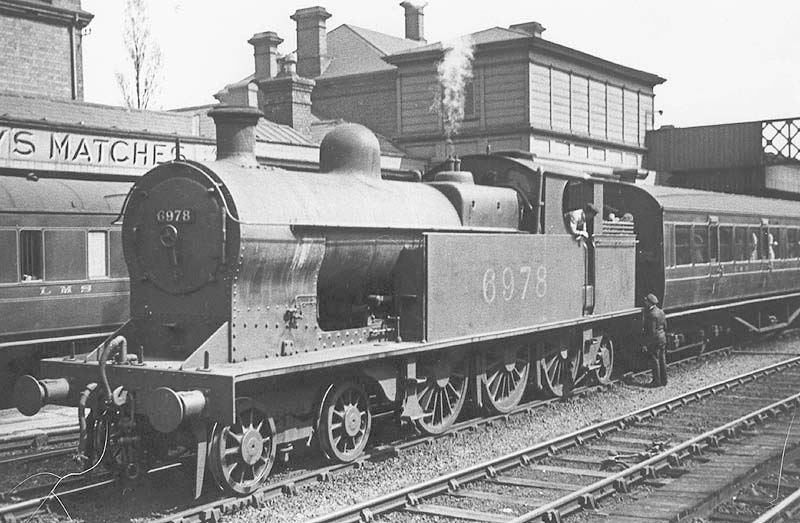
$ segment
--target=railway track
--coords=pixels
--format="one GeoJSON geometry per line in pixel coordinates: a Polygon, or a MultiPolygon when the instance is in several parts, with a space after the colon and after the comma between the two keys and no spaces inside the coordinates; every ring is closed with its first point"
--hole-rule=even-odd
{"type": "MultiPolygon", "coordinates": [[[[449,437],[460,432],[472,430],[481,425],[496,423],[546,406],[560,400],[554,399],[527,401],[510,413],[486,418],[477,418],[456,423],[448,434],[437,436],[418,437],[408,440],[387,442],[370,447],[356,462],[329,465],[293,475],[290,479],[267,485],[248,498],[229,498],[213,501],[202,506],[189,508],[186,512],[195,512],[203,522],[214,515],[247,505],[257,506],[266,500],[285,495],[291,495],[304,486],[327,480],[352,468],[361,466],[364,462],[388,459],[405,450],[438,438],[449,437]]],[[[28,448],[40,449],[53,442],[77,441],[78,432],[67,427],[60,427],[50,432],[44,432],[33,435],[7,436],[0,440],[6,447],[0,447],[0,466],[8,466],[34,460],[76,452],[74,447],[52,450],[39,450],[2,458],[4,452],[28,448]]],[[[49,494],[55,483],[47,486],[19,489],[13,493],[0,493],[0,503],[16,500],[11,504],[0,506],[0,522],[13,521],[42,505],[53,503],[57,499],[49,494]]],[[[105,476],[91,482],[86,478],[59,485],[57,495],[62,500],[70,496],[108,487],[113,481],[105,476]]],[[[723,347],[718,349],[670,363],[671,367],[686,365],[698,360],[724,356],[730,353],[731,347],[723,347]]],[[[595,385],[578,387],[574,391],[575,396],[584,395],[605,386],[595,385]]],[[[614,383],[649,372],[628,372],[614,383]]]]}
{"type": "MultiPolygon", "coordinates": [[[[548,405],[559,400],[554,399],[532,401],[524,404],[511,413],[492,417],[468,420],[457,423],[449,433],[438,436],[417,437],[409,440],[387,442],[370,448],[366,453],[355,462],[351,463],[329,465],[292,475],[287,479],[267,485],[250,496],[242,498],[231,497],[213,500],[202,505],[189,507],[158,521],[208,521],[246,506],[261,506],[265,501],[285,495],[292,495],[305,486],[329,480],[336,475],[363,464],[368,461],[377,461],[388,459],[409,448],[426,443],[438,438],[452,437],[461,432],[473,430],[478,426],[502,422],[510,418],[548,405]]],[[[24,500],[14,505],[0,506],[0,521],[12,521],[20,516],[15,511],[54,501],[55,497],[35,494],[32,490],[28,499],[29,494],[18,491],[16,496],[24,500]]],[[[86,484],[75,488],[65,488],[63,484],[59,487],[58,495],[62,499],[77,494],[101,488],[106,488],[114,481],[102,478],[93,485],[86,484]]],[[[671,367],[686,365],[699,359],[713,358],[730,354],[730,347],[726,347],[671,363],[671,367]]],[[[597,385],[577,388],[574,392],[577,397],[605,387],[597,385]]],[[[627,373],[615,382],[627,380],[650,371],[627,373]]]]}
{"type": "MultiPolygon", "coordinates": [[[[567,515],[598,507],[603,501],[642,486],[658,489],[710,460],[705,456],[746,444],[758,435],[757,428],[800,404],[800,394],[795,391],[800,376],[800,357],[707,387],[667,401],[498,458],[384,495],[314,519],[309,523],[360,522],[393,512],[392,520],[461,519],[520,523],[528,521],[560,522],[567,515]],[[692,420],[714,423],[714,429],[692,431],[687,424],[692,420]],[[745,416],[731,415],[745,404],[754,404],[745,416]]],[[[785,435],[789,422],[762,431],[772,436],[785,435]]]]}
{"type": "Polygon", "coordinates": [[[720,503],[710,503],[706,506],[700,506],[689,516],[682,519],[686,520],[709,521],[716,523],[736,523],[757,521],[760,523],[788,521],[795,521],[800,518],[800,449],[794,448],[765,463],[762,468],[736,482],[731,488],[732,494],[723,496],[726,498],[720,503]]]}
{"type": "MultiPolygon", "coordinates": [[[[355,466],[360,466],[364,461],[385,459],[413,446],[428,442],[431,438],[419,438],[414,440],[374,448],[355,463],[334,465],[311,471],[266,486],[249,496],[220,498],[197,506],[191,506],[159,519],[157,523],[180,522],[186,523],[218,520],[224,515],[233,513],[245,507],[259,507],[269,500],[285,495],[296,494],[300,488],[321,481],[328,481],[335,475],[355,466]]],[[[798,368],[800,373],[800,358],[795,358],[786,362],[766,367],[754,373],[744,375],[695,391],[688,395],[637,412],[630,415],[653,415],[685,405],[700,401],[719,392],[735,388],[744,383],[772,375],[780,369],[786,367],[798,368]]],[[[595,437],[599,426],[596,425],[585,430],[585,435],[574,433],[558,440],[554,440],[538,446],[546,450],[551,447],[557,449],[574,445],[577,440],[587,441],[595,437]]],[[[505,415],[460,424],[454,428],[461,431],[468,430],[481,423],[494,423],[511,415],[505,415]]],[[[367,512],[361,513],[362,508],[355,509],[355,517],[343,521],[356,521],[376,515],[382,511],[365,506],[367,512]]],[[[618,430],[618,425],[610,423],[608,431],[618,430]]],[[[442,484],[446,489],[450,479],[455,479],[447,477],[442,484]]],[[[454,437],[453,432],[439,437],[454,437]]],[[[405,497],[402,493],[399,499],[404,503],[405,497]]],[[[534,407],[527,407],[526,411],[534,407]]]]}

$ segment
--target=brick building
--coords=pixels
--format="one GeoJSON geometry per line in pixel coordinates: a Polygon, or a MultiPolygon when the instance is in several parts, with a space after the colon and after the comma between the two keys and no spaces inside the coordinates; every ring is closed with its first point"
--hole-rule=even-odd
{"type": "MultiPolygon", "coordinates": [[[[83,83],[81,31],[94,16],[82,10],[80,0],[0,0],[0,28],[3,32],[0,61],[0,175],[26,175],[33,173],[40,177],[130,178],[140,175],[157,164],[174,158],[179,140],[181,156],[197,160],[213,160],[215,156],[215,126],[206,113],[212,106],[190,107],[175,111],[144,111],[83,102],[83,83]]],[[[260,163],[292,169],[315,170],[318,162],[318,139],[335,121],[315,121],[313,133],[309,126],[303,133],[288,125],[262,119],[256,129],[256,155],[260,163]]],[[[408,162],[403,152],[384,140],[383,169],[389,174],[421,167],[421,162],[408,162]]]]}
{"type": "MultiPolygon", "coordinates": [[[[665,80],[657,75],[620,65],[542,38],[544,27],[535,21],[492,28],[469,35],[474,49],[473,76],[466,89],[465,120],[453,143],[456,154],[511,149],[528,151],[542,157],[587,164],[597,169],[640,168],[645,150],[645,132],[653,127],[654,87],[665,80]]],[[[445,52],[442,43],[426,44],[423,7],[404,1],[406,35],[402,38],[344,24],[328,32],[325,25],[331,16],[322,6],[300,9],[291,17],[297,24],[297,51],[282,57],[277,48],[283,40],[273,32],[259,33],[248,41],[254,46],[254,74],[228,86],[216,95],[221,101],[258,104],[275,121],[292,126],[304,132],[316,118],[342,118],[364,124],[418,158],[436,162],[447,156],[441,115],[435,109],[438,86],[436,67],[445,52]]]]}
{"type": "Polygon", "coordinates": [[[82,31],[94,16],[82,10],[80,0],[0,0],[0,32],[3,36],[0,45],[0,90],[26,95],[41,95],[60,99],[83,100],[82,31]]]}

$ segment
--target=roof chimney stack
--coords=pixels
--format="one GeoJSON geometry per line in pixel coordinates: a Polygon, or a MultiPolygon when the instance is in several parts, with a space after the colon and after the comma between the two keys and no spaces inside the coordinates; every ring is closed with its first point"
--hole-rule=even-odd
{"type": "Polygon", "coordinates": [[[280,75],[274,78],[258,82],[261,106],[267,119],[276,123],[290,126],[304,135],[310,135],[311,123],[313,119],[311,111],[312,106],[311,95],[316,81],[298,75],[295,70],[296,61],[293,52],[282,59],[283,69],[280,75]]]}
{"type": "Polygon", "coordinates": [[[326,20],[332,16],[322,7],[316,6],[311,8],[298,9],[290,18],[296,22],[297,28],[297,52],[298,58],[297,71],[300,76],[313,79],[321,75],[328,66],[326,30],[326,20]]]}
{"type": "Polygon", "coordinates": [[[509,28],[521,31],[527,33],[532,36],[537,38],[541,38],[543,33],[546,29],[543,25],[536,21],[528,22],[510,25],[509,28]]]}
{"type": "Polygon", "coordinates": [[[412,1],[406,0],[399,4],[405,11],[405,38],[418,41],[425,43],[424,32],[424,16],[423,11],[427,4],[427,2],[416,0],[412,1]]]}
{"type": "Polygon", "coordinates": [[[277,58],[277,51],[278,45],[284,41],[274,32],[268,31],[255,34],[248,41],[254,48],[255,72],[254,79],[257,81],[270,79],[278,75],[277,58]]]}
{"type": "Polygon", "coordinates": [[[208,115],[214,119],[216,125],[217,161],[228,160],[247,166],[257,166],[255,151],[255,131],[259,118],[263,116],[257,108],[242,106],[217,106],[209,111],[208,115]]]}

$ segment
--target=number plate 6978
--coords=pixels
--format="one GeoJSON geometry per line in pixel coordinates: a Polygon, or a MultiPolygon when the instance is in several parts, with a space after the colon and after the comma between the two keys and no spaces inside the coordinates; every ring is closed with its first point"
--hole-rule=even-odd
{"type": "Polygon", "coordinates": [[[171,223],[192,223],[194,220],[194,212],[190,209],[159,209],[156,213],[156,220],[158,224],[171,223]]]}

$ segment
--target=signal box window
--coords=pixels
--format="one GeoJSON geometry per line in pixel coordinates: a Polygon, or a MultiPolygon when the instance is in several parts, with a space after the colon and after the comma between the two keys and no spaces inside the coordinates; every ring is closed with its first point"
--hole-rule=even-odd
{"type": "Polygon", "coordinates": [[[690,233],[690,226],[686,225],[675,225],[675,255],[676,265],[687,265],[691,264],[690,233]]]}
{"type": "Polygon", "coordinates": [[[22,230],[20,234],[19,264],[22,281],[39,281],[43,279],[44,268],[43,257],[43,236],[42,231],[26,230],[22,230]]]}
{"type": "Polygon", "coordinates": [[[108,277],[108,264],[107,231],[90,231],[88,234],[88,246],[87,250],[88,260],[88,279],[98,279],[108,277]]]}

